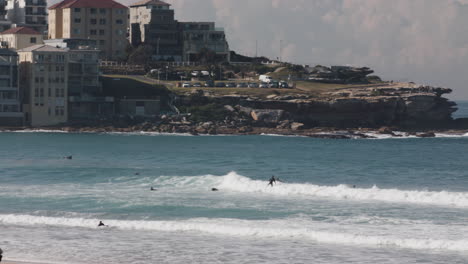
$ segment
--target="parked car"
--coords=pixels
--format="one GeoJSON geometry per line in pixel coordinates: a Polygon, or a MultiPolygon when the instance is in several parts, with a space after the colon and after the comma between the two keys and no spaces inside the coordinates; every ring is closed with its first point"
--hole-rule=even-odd
{"type": "Polygon", "coordinates": [[[198,82],[197,82],[193,84],[192,87],[202,87],[202,84],[198,82]]]}
{"type": "Polygon", "coordinates": [[[259,86],[259,88],[269,88],[269,85],[266,83],[262,82],[259,86]]]}
{"type": "Polygon", "coordinates": [[[215,87],[226,87],[226,84],[223,82],[220,82],[216,83],[215,87]]]}
{"type": "Polygon", "coordinates": [[[269,88],[279,88],[279,83],[277,82],[272,82],[269,84],[269,88]]]}
{"type": "Polygon", "coordinates": [[[215,85],[214,81],[210,80],[206,81],[204,86],[207,87],[215,87],[215,85]]]}
{"type": "Polygon", "coordinates": [[[187,82],[185,83],[184,84],[183,82],[182,87],[187,88],[193,87],[192,86],[192,84],[187,82]]]}
{"type": "Polygon", "coordinates": [[[259,86],[259,84],[257,83],[249,83],[248,86],[250,88],[258,88],[259,86]]]}
{"type": "Polygon", "coordinates": [[[245,83],[238,83],[237,86],[239,88],[245,88],[249,86],[245,83]]]}
{"type": "Polygon", "coordinates": [[[289,86],[287,82],[282,81],[282,82],[279,83],[279,87],[282,88],[289,88],[289,86]]]}
{"type": "Polygon", "coordinates": [[[237,87],[236,86],[236,84],[234,83],[226,83],[226,87],[231,88],[237,87]]]}

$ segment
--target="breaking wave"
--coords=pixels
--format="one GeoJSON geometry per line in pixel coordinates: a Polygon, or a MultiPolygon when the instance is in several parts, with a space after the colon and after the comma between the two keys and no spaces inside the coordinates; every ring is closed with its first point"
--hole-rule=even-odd
{"type": "Polygon", "coordinates": [[[347,185],[329,186],[325,186],[303,183],[287,183],[279,182],[272,188],[268,186],[266,181],[255,180],[239,175],[235,171],[221,177],[207,175],[198,177],[169,177],[156,180],[156,184],[166,185],[182,188],[186,187],[195,188],[198,186],[205,188],[211,185],[221,190],[243,193],[249,193],[266,194],[282,196],[299,195],[315,197],[352,200],[369,200],[385,202],[407,203],[429,205],[445,206],[468,207],[468,193],[464,192],[434,191],[403,190],[395,189],[381,189],[376,186],[369,188],[354,188],[347,185]]]}
{"type": "MultiPolygon", "coordinates": [[[[349,245],[354,246],[385,247],[392,247],[422,250],[436,250],[465,251],[468,246],[468,240],[454,240],[423,238],[402,238],[393,236],[379,235],[355,234],[344,232],[338,232],[318,231],[311,228],[292,227],[282,220],[256,221],[229,219],[209,219],[201,218],[199,219],[194,219],[175,221],[139,221],[117,220],[106,220],[104,221],[111,230],[140,230],[168,232],[197,232],[214,235],[250,237],[260,238],[293,239],[311,240],[320,243],[349,245]]],[[[29,226],[48,226],[98,229],[97,224],[99,219],[71,218],[63,218],[25,215],[0,215],[0,224],[6,225],[29,226]]]]}

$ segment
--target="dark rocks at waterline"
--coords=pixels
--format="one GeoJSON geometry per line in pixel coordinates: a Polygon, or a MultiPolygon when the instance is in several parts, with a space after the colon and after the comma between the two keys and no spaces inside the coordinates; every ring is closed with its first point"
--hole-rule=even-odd
{"type": "Polygon", "coordinates": [[[425,133],[420,133],[416,134],[417,137],[424,138],[432,138],[436,137],[436,134],[433,132],[427,132],[425,133]]]}

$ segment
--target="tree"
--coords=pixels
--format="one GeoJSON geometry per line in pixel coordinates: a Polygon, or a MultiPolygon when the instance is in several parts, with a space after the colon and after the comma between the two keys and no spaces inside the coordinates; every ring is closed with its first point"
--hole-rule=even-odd
{"type": "Polygon", "coordinates": [[[128,63],[132,64],[145,65],[149,64],[154,53],[154,47],[153,47],[149,45],[141,45],[135,49],[129,56],[128,61],[128,63]]]}

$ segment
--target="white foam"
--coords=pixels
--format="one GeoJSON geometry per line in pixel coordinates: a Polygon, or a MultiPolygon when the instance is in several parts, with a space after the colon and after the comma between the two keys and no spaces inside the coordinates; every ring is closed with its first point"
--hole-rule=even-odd
{"type": "Polygon", "coordinates": [[[387,189],[381,189],[376,186],[369,188],[352,188],[346,185],[330,186],[322,186],[310,184],[301,184],[277,183],[273,188],[267,185],[266,181],[253,180],[242,176],[232,172],[227,175],[222,177],[222,181],[216,188],[233,191],[247,193],[258,193],[278,195],[282,196],[299,195],[328,198],[354,200],[370,200],[386,202],[408,203],[432,205],[445,206],[449,206],[468,207],[468,193],[464,192],[454,192],[442,191],[438,192],[411,190],[387,189]]]}
{"type": "MultiPolygon", "coordinates": [[[[214,235],[247,237],[254,238],[265,238],[311,240],[321,243],[340,244],[355,246],[386,247],[396,247],[409,249],[428,250],[436,250],[465,251],[468,246],[468,240],[456,240],[427,238],[416,238],[398,237],[391,235],[375,235],[363,233],[335,232],[316,230],[313,228],[303,228],[298,225],[292,225],[286,220],[278,220],[260,221],[229,219],[209,219],[202,218],[198,219],[194,219],[175,221],[138,221],[116,220],[105,220],[104,223],[110,226],[110,230],[134,230],[172,232],[199,232],[214,235]]],[[[6,225],[29,226],[54,226],[58,227],[98,229],[97,224],[99,221],[95,219],[73,218],[63,218],[23,215],[0,215],[0,224],[6,225]]]]}
{"type": "Polygon", "coordinates": [[[39,129],[26,129],[24,130],[20,130],[4,131],[2,132],[17,133],[68,133],[67,131],[57,130],[39,129]]]}

